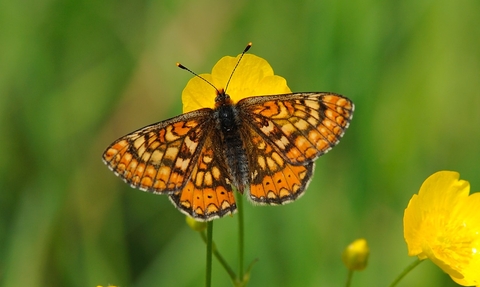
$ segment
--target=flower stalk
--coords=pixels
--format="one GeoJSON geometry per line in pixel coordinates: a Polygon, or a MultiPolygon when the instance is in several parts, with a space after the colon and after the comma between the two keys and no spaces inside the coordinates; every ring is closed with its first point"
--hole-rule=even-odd
{"type": "Polygon", "coordinates": [[[417,259],[405,268],[402,273],[400,273],[397,277],[389,286],[389,287],[393,287],[397,285],[405,276],[422,262],[424,261],[417,258],[417,259]]]}
{"type": "Polygon", "coordinates": [[[213,221],[209,221],[207,224],[207,246],[206,251],[207,249],[206,260],[206,287],[210,287],[211,286],[212,266],[212,259],[213,231],[213,221]]]}
{"type": "Polygon", "coordinates": [[[239,256],[238,254],[239,266],[239,277],[243,279],[244,272],[243,268],[244,264],[244,227],[243,206],[243,195],[238,192],[236,192],[237,209],[238,225],[238,248],[239,256]]]}

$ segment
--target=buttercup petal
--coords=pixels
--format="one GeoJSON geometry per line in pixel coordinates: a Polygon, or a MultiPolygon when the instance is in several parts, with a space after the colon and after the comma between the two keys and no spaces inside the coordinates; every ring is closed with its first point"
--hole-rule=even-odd
{"type": "MultiPolygon", "coordinates": [[[[225,90],[234,103],[246,97],[265,95],[283,94],[291,92],[286,83],[285,79],[279,76],[274,75],[273,70],[266,60],[252,54],[245,54],[239,63],[240,54],[236,57],[227,56],[220,59],[212,70],[212,74],[201,74],[200,76],[209,82],[220,91],[225,90]],[[237,68],[235,68],[238,62],[237,68]]],[[[184,113],[202,108],[214,108],[215,104],[216,90],[202,79],[194,76],[187,84],[182,94],[183,109],[184,113]]]]}
{"type": "MultiPolygon", "coordinates": [[[[214,107],[214,102],[216,95],[216,90],[202,79],[198,77],[194,77],[190,79],[182,93],[183,112],[186,113],[195,110],[207,107],[212,108],[214,107]]],[[[212,83],[213,79],[211,74],[200,74],[199,76],[208,81],[212,83]]]]}

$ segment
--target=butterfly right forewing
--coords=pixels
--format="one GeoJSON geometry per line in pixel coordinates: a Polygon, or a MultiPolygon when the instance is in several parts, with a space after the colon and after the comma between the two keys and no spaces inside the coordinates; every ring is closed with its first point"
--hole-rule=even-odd
{"type": "Polygon", "coordinates": [[[301,165],[309,163],[328,151],[339,142],[353,115],[354,105],[349,99],[335,93],[295,93],[291,94],[253,97],[243,99],[238,104],[242,113],[241,117],[245,120],[246,125],[258,132],[267,142],[271,142],[280,155],[293,165],[301,165]]]}

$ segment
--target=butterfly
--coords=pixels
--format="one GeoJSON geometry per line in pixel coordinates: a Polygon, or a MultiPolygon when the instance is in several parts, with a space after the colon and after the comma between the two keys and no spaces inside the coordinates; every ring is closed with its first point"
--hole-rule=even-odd
{"type": "Polygon", "coordinates": [[[174,205],[182,212],[200,221],[207,221],[234,213],[237,209],[233,190],[233,186],[242,194],[246,194],[251,202],[262,205],[279,205],[291,202],[302,196],[312,177],[315,160],[337,144],[347,128],[353,116],[354,106],[352,101],[340,94],[324,92],[310,92],[248,97],[234,103],[224,89],[217,91],[214,108],[202,108],[145,127],[117,139],[103,152],[103,161],[118,176],[133,187],[159,194],[167,194],[174,205]]]}

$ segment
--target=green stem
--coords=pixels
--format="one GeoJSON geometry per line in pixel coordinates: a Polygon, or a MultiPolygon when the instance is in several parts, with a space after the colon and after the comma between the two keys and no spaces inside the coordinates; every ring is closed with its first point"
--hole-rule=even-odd
{"type": "Polygon", "coordinates": [[[354,271],[353,270],[349,270],[347,277],[347,281],[345,286],[348,287],[352,286],[351,285],[351,283],[354,271]]]}
{"type": "Polygon", "coordinates": [[[238,192],[236,192],[237,209],[238,213],[237,212],[238,220],[238,224],[239,232],[238,230],[239,244],[239,275],[238,273],[239,278],[243,278],[244,274],[244,268],[243,270],[244,262],[244,228],[243,207],[243,195],[238,192]]]}
{"type": "Polygon", "coordinates": [[[405,275],[406,275],[424,260],[417,259],[404,269],[404,271],[400,274],[397,277],[389,286],[392,287],[396,286],[401,280],[405,275]]]}
{"type": "MultiPolygon", "coordinates": [[[[219,252],[216,247],[214,242],[212,240],[212,250],[213,254],[224,268],[229,275],[233,282],[234,281],[235,281],[237,277],[233,270],[228,264],[227,262],[219,252]]],[[[206,243],[207,243],[207,239],[205,233],[203,232],[200,233],[202,240],[206,243]]]]}
{"type": "Polygon", "coordinates": [[[209,221],[208,223],[207,221],[207,248],[206,261],[207,259],[206,266],[206,287],[210,287],[211,285],[212,265],[212,251],[213,225],[213,221],[209,221]]]}

